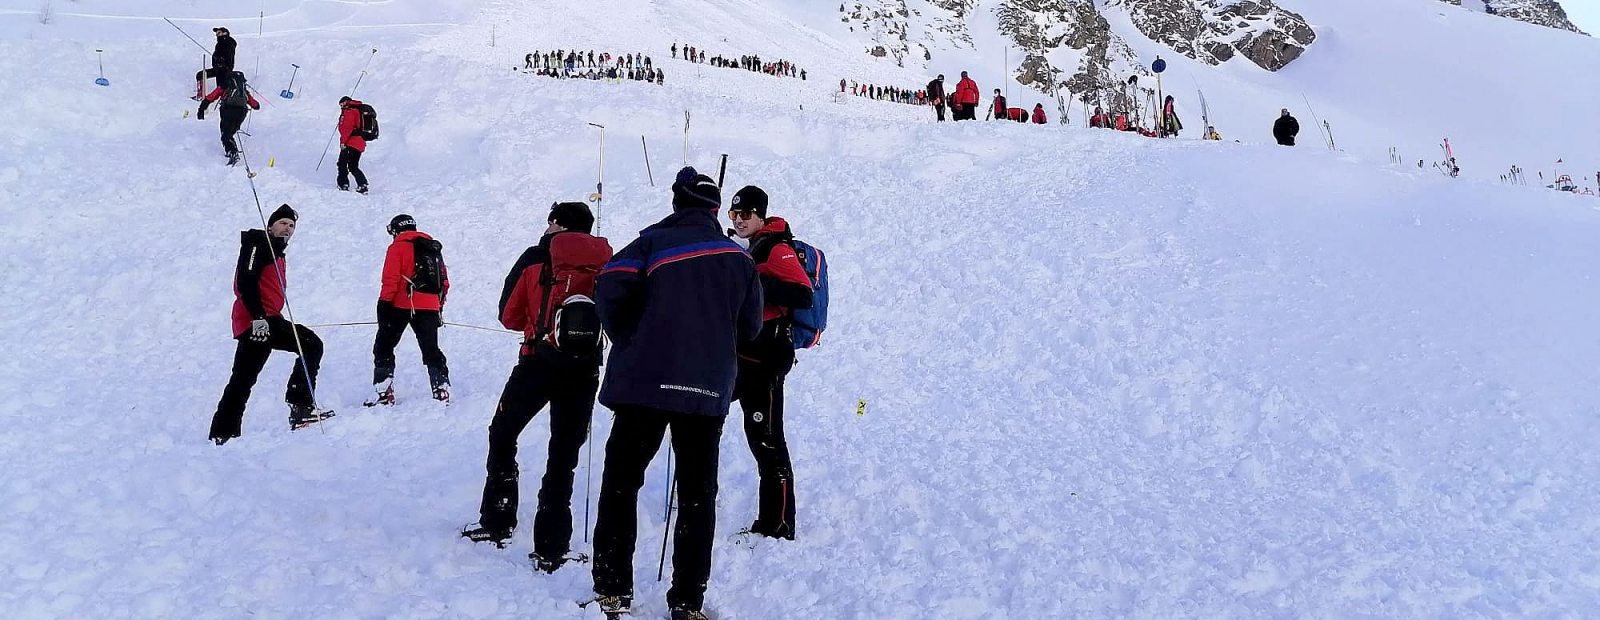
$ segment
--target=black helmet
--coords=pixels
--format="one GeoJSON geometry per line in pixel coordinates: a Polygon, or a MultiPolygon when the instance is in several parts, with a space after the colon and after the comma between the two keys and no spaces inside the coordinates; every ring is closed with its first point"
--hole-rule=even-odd
{"type": "Polygon", "coordinates": [[[413,217],[407,214],[399,214],[393,218],[386,228],[387,232],[392,236],[396,236],[402,232],[413,231],[417,230],[416,222],[413,217]]]}

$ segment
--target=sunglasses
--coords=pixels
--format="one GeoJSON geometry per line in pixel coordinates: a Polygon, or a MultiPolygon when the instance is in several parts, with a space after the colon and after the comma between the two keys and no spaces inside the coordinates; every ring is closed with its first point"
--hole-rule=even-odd
{"type": "Polygon", "coordinates": [[[730,220],[744,220],[756,218],[756,215],[754,211],[729,211],[730,220]]]}

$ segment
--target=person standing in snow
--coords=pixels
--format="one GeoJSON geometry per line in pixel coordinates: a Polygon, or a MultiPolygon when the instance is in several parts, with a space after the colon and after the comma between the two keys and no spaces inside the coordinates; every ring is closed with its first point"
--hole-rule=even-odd
{"type": "Polygon", "coordinates": [[[677,57],[678,47],[676,43],[674,41],[671,48],[672,56],[675,60],[677,57]]]}
{"type": "Polygon", "coordinates": [[[793,246],[794,237],[785,219],[767,216],[769,196],[757,186],[747,186],[737,191],[728,212],[736,235],[749,241],[749,252],[760,278],[763,295],[762,328],[755,339],[740,346],[734,395],[743,409],[745,435],[759,471],[758,516],[744,533],[793,541],[796,533],[794,476],[784,432],[784,379],[796,361],[791,331],[793,310],[811,308],[813,297],[811,282],[793,246]]]}
{"type": "Polygon", "coordinates": [[[217,41],[212,54],[212,67],[196,73],[197,88],[195,99],[199,99],[205,95],[205,79],[209,77],[216,80],[217,88],[225,88],[229,85],[234,69],[237,42],[225,27],[212,28],[217,41]]]}
{"type": "Polygon", "coordinates": [[[1047,118],[1045,110],[1043,107],[1042,103],[1037,103],[1032,113],[1032,123],[1042,125],[1047,124],[1047,118]]]}
{"type": "Polygon", "coordinates": [[[517,525],[518,487],[517,442],[521,432],[548,403],[550,430],[547,467],[539,490],[534,525],[534,557],[540,570],[552,573],[566,563],[572,534],[571,495],[580,449],[587,440],[599,381],[599,368],[603,354],[596,325],[589,325],[587,338],[575,338],[564,324],[580,314],[598,322],[593,310],[594,280],[613,255],[607,240],[590,235],[595,218],[582,201],[552,204],[545,231],[538,244],[526,249],[508,273],[500,300],[501,325],[525,333],[519,360],[508,379],[489,429],[488,453],[479,522],[461,533],[473,541],[504,545],[517,525]]]}
{"type": "Polygon", "coordinates": [[[991,108],[992,119],[996,121],[1005,120],[1007,115],[1008,106],[1005,98],[1001,93],[1000,89],[994,89],[993,104],[991,108]]]}
{"type": "Polygon", "coordinates": [[[705,620],[701,610],[711,570],[720,436],[732,400],[739,345],[756,337],[762,326],[763,289],[753,261],[738,245],[725,238],[717,220],[721,192],[713,180],[688,166],[679,171],[672,188],[674,213],[646,229],[615,256],[600,275],[596,288],[599,317],[614,346],[598,400],[616,413],[607,444],[594,543],[593,586],[602,613],[626,614],[632,602],[638,495],[646,469],[670,428],[680,510],[674,538],[672,586],[666,594],[672,620],[705,620]]]}
{"type": "Polygon", "coordinates": [[[1286,146],[1295,146],[1295,140],[1300,128],[1299,124],[1296,118],[1291,115],[1289,109],[1283,108],[1280,116],[1275,123],[1273,129],[1273,134],[1279,145],[1286,146]]]}
{"type": "Polygon", "coordinates": [[[1171,95],[1167,95],[1164,101],[1162,111],[1162,121],[1159,129],[1160,137],[1173,137],[1178,136],[1183,127],[1181,122],[1175,112],[1175,98],[1171,95]]]}
{"type": "Polygon", "coordinates": [[[968,75],[966,71],[962,71],[958,86],[953,98],[952,110],[954,120],[975,120],[975,110],[980,98],[978,87],[968,75]]]}
{"type": "Polygon", "coordinates": [[[247,83],[242,73],[235,73],[227,82],[227,87],[220,86],[204,97],[198,109],[197,120],[204,120],[206,110],[211,103],[220,99],[220,124],[221,140],[229,166],[236,165],[239,159],[239,149],[235,141],[234,136],[245,122],[249,110],[260,110],[260,105],[248,91],[247,83]]]}
{"type": "Polygon", "coordinates": [[[287,385],[286,400],[290,407],[289,418],[290,429],[295,430],[333,416],[333,412],[317,408],[314,399],[315,384],[324,346],[316,334],[303,325],[292,324],[281,315],[286,302],[286,246],[296,229],[298,214],[287,204],[283,204],[270,215],[267,228],[241,231],[241,246],[234,276],[235,300],[232,311],[233,333],[237,342],[230,377],[211,422],[209,439],[219,446],[240,435],[242,417],[251,391],[272,350],[295,352],[300,355],[287,385]]]}
{"type": "Polygon", "coordinates": [[[929,99],[935,109],[937,121],[944,121],[945,109],[944,76],[941,74],[927,84],[926,89],[929,99]]]}
{"type": "Polygon", "coordinates": [[[373,347],[374,365],[374,395],[364,406],[391,405],[395,403],[393,380],[396,365],[395,350],[408,326],[412,329],[428,372],[433,398],[447,403],[449,399],[449,374],[446,357],[438,345],[438,331],[442,324],[442,308],[449,289],[448,272],[442,257],[442,246],[430,236],[417,230],[415,219],[406,213],[393,217],[386,230],[393,240],[386,252],[381,278],[381,287],[376,310],[377,331],[373,347]]]}
{"type": "Polygon", "coordinates": [[[360,167],[360,160],[366,145],[366,139],[362,129],[362,120],[361,101],[345,96],[339,100],[341,115],[337,126],[340,137],[341,150],[337,162],[337,172],[336,183],[339,190],[349,191],[349,177],[354,176],[357,184],[356,193],[366,194],[369,190],[367,179],[360,167]]]}

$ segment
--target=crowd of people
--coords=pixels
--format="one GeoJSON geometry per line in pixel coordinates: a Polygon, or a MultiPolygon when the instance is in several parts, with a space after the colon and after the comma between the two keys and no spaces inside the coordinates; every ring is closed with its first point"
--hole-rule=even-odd
{"type": "MultiPolygon", "coordinates": [[[[707,59],[705,50],[686,45],[681,48],[685,60],[721,68],[741,69],[773,76],[797,78],[804,80],[808,79],[808,72],[789,61],[780,59],[775,61],[764,60],[759,55],[744,55],[736,58],[715,55],[707,59]]],[[[677,58],[680,51],[679,45],[674,41],[670,49],[673,58],[677,58]]]]}
{"type": "Polygon", "coordinates": [[[604,52],[597,54],[593,50],[586,52],[558,50],[546,53],[534,52],[525,56],[522,70],[536,75],[562,79],[612,80],[619,82],[623,80],[636,81],[664,85],[664,71],[654,66],[649,57],[635,54],[615,55],[604,52]]]}
{"type": "Polygon", "coordinates": [[[883,86],[846,80],[842,78],[839,83],[841,93],[848,93],[853,96],[862,97],[876,100],[913,105],[928,105],[927,91],[891,86],[883,86]]]}

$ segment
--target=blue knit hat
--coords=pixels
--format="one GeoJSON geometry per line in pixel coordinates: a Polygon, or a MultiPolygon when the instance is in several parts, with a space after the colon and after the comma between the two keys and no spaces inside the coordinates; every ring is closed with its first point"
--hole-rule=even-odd
{"type": "Polygon", "coordinates": [[[720,189],[713,179],[696,171],[693,167],[684,167],[678,174],[672,187],[673,195],[672,204],[675,211],[690,208],[699,208],[716,209],[720,208],[720,189]]]}

